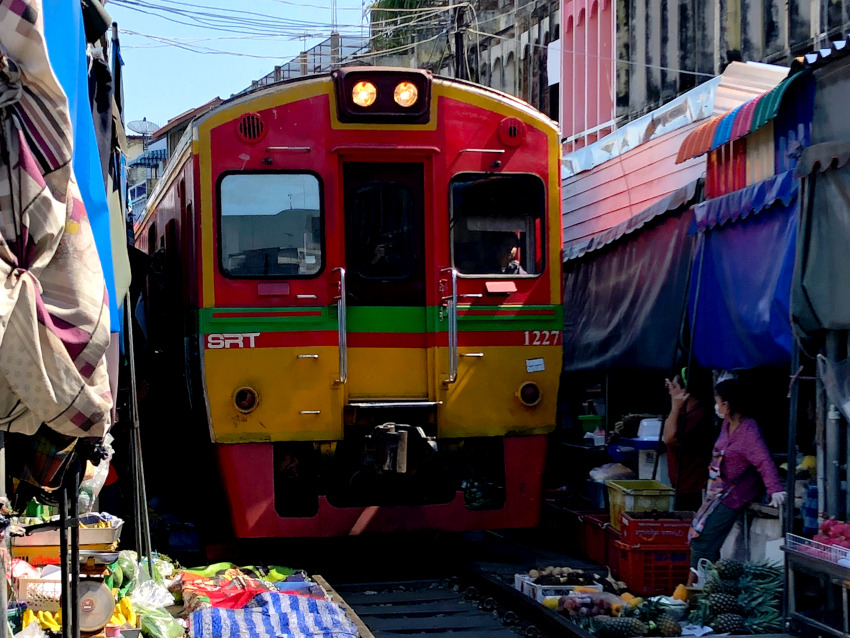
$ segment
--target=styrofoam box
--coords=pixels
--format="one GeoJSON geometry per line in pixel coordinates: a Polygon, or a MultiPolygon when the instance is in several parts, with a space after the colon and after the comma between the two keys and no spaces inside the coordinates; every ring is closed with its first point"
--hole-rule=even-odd
{"type": "Polygon", "coordinates": [[[649,439],[657,441],[660,435],[662,423],[661,419],[643,419],[640,421],[637,438],[640,439],[649,439]]]}
{"type": "MultiPolygon", "coordinates": [[[[101,528],[79,528],[79,545],[92,545],[111,544],[119,540],[124,521],[116,519],[117,525],[113,527],[101,528]]],[[[26,536],[12,537],[12,545],[19,546],[58,546],[60,541],[59,529],[36,532],[26,536]]]]}
{"type": "MultiPolygon", "coordinates": [[[[559,596],[568,594],[577,586],[567,585],[541,585],[534,583],[534,580],[526,574],[515,574],[514,581],[514,586],[517,590],[541,603],[546,596],[559,596]]],[[[601,592],[603,591],[602,585],[583,585],[583,587],[601,592]]]]}

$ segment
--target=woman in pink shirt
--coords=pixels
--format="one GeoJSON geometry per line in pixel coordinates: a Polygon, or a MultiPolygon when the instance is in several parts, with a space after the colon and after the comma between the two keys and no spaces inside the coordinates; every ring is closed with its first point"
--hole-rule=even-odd
{"type": "MultiPolygon", "coordinates": [[[[775,466],[756,422],[743,414],[744,396],[739,382],[733,378],[718,383],[715,387],[715,412],[723,421],[720,435],[715,443],[709,470],[709,479],[704,503],[696,515],[689,535],[691,547],[691,565],[694,569],[702,557],[714,562],[719,558],[723,542],[736,521],[741,510],[761,496],[764,485],[771,496],[770,505],[779,508],[784,502],[786,497],[775,466]]],[[[693,584],[696,574],[692,571],[688,584],[693,584]]]]}

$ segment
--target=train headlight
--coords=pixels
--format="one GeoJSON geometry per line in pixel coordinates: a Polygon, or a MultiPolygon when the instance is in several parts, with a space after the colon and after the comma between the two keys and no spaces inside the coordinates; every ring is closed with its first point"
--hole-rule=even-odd
{"type": "Polygon", "coordinates": [[[377,89],[373,83],[366,81],[359,81],[354,86],[352,90],[352,99],[355,104],[361,107],[369,107],[377,100],[377,89]]]}
{"type": "Polygon", "coordinates": [[[517,393],[517,397],[522,404],[530,407],[538,405],[542,399],[542,394],[538,384],[531,382],[525,382],[520,388],[517,393]]]}
{"type": "Polygon", "coordinates": [[[415,104],[418,99],[418,89],[412,82],[406,81],[402,81],[394,88],[394,101],[400,106],[406,108],[415,104]]]}
{"type": "Polygon", "coordinates": [[[239,411],[246,414],[255,410],[259,403],[259,398],[257,393],[253,388],[247,387],[240,387],[234,394],[233,400],[236,408],[239,411]]]}

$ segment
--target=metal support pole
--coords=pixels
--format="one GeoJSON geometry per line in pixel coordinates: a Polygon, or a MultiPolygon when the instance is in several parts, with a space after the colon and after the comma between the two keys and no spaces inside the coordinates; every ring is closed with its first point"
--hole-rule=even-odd
{"type": "MultiPolygon", "coordinates": [[[[6,561],[9,556],[9,545],[8,534],[3,539],[0,548],[0,609],[4,610],[4,617],[0,623],[0,638],[7,638],[8,632],[7,614],[8,604],[8,596],[6,574],[6,561]]],[[[0,497],[6,497],[6,474],[5,451],[5,433],[0,431],[0,497]]]]}
{"type": "Polygon", "coordinates": [[[70,628],[71,610],[69,595],[69,558],[68,535],[68,499],[67,486],[64,486],[59,489],[60,539],[59,547],[60,555],[60,574],[62,582],[61,591],[62,634],[63,638],[71,638],[70,628]]]}
{"type": "MultiPolygon", "coordinates": [[[[86,463],[81,459],[79,459],[70,466],[70,484],[67,488],[69,505],[70,547],[69,565],[70,569],[70,608],[72,613],[70,622],[71,636],[77,638],[80,634],[80,624],[79,577],[80,572],[79,547],[78,498],[80,479],[81,463],[86,463]]],[[[63,615],[63,626],[69,624],[63,615]]]]}
{"type": "MultiPolygon", "coordinates": [[[[828,410],[825,425],[825,454],[824,461],[826,494],[825,498],[826,512],[829,517],[839,517],[840,489],[840,445],[839,430],[841,422],[841,414],[835,405],[828,403],[828,410]]],[[[839,333],[835,331],[829,331],[826,337],[826,357],[830,362],[837,363],[839,359],[839,333]]]]}
{"type": "Polygon", "coordinates": [[[138,408],[132,323],[131,299],[128,292],[124,300],[125,310],[127,341],[127,351],[130,374],[131,452],[131,462],[133,470],[134,492],[134,502],[136,506],[136,538],[140,561],[143,555],[148,556],[148,565],[150,576],[154,576],[151,561],[152,550],[143,463],[138,408]]]}
{"type": "Polygon", "coordinates": [[[825,476],[825,445],[824,436],[826,416],[824,389],[823,383],[819,371],[816,375],[816,390],[815,394],[816,404],[816,466],[817,478],[816,478],[818,501],[818,523],[820,524],[823,520],[826,509],[825,486],[826,481],[825,476]]]}
{"type": "MultiPolygon", "coordinates": [[[[786,486],[787,498],[785,506],[786,510],[784,518],[783,534],[792,533],[795,514],[796,468],[797,448],[797,424],[799,400],[799,381],[794,377],[789,394],[789,409],[787,455],[787,463],[788,469],[786,477],[786,486]]],[[[799,368],[800,353],[797,341],[794,339],[792,345],[792,353],[791,374],[796,375],[799,368]]]]}

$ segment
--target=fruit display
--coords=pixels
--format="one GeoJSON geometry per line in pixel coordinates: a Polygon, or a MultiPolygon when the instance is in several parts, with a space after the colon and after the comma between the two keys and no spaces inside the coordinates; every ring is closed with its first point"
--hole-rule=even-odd
{"type": "Polygon", "coordinates": [[[690,613],[689,623],[711,627],[715,633],[759,634],[780,633],[784,626],[781,608],[784,580],[781,566],[765,563],[743,563],[732,560],[718,560],[707,572],[708,579],[702,592],[696,596],[696,609],[690,613]]]}
{"type": "Polygon", "coordinates": [[[819,533],[813,537],[814,541],[827,545],[846,549],[850,549],[850,523],[845,522],[841,522],[835,519],[827,519],[822,522],[819,527],[819,533]]]}
{"type": "Polygon", "coordinates": [[[610,569],[606,574],[595,571],[564,567],[549,566],[543,569],[533,569],[528,572],[528,577],[532,579],[535,584],[546,586],[589,586],[598,585],[602,587],[604,591],[615,594],[626,590],[626,584],[621,581],[617,581],[611,576],[610,569]]]}

